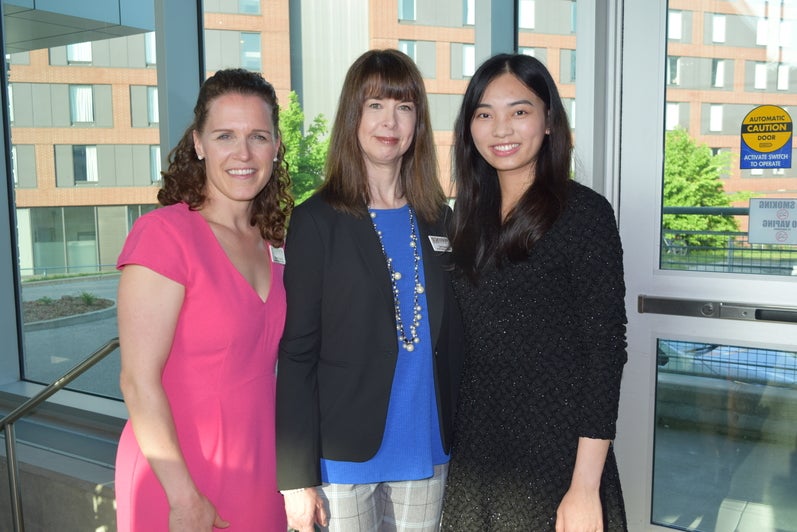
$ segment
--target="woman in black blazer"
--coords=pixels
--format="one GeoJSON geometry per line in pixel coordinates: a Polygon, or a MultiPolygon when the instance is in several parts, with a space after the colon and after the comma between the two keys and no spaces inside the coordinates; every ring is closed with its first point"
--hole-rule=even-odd
{"type": "Polygon", "coordinates": [[[312,532],[314,523],[332,530],[380,530],[384,522],[395,530],[436,530],[439,522],[462,353],[461,317],[454,301],[449,276],[450,255],[445,226],[450,212],[438,180],[432,131],[423,79],[411,59],[397,50],[370,50],[357,59],[346,75],[332,131],[325,182],[317,193],[294,210],[287,236],[285,282],[288,304],[286,325],[279,352],[277,395],[277,444],[278,484],[284,495],[290,527],[312,532]]]}

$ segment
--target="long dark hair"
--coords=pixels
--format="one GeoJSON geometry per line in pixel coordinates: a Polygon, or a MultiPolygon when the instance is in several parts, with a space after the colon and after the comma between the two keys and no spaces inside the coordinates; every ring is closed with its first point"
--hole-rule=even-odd
{"type": "Polygon", "coordinates": [[[402,158],[399,180],[400,190],[419,217],[428,222],[434,222],[440,214],[445,197],[438,179],[437,161],[428,103],[423,78],[413,60],[397,49],[368,50],[352,64],[345,77],[331,134],[326,166],[326,178],[319,192],[329,204],[338,210],[357,216],[366,216],[369,196],[367,171],[358,137],[358,131],[365,101],[370,98],[386,98],[412,102],[416,109],[416,123],[413,141],[402,158]]]}
{"type": "Polygon", "coordinates": [[[500,265],[502,260],[516,261],[524,259],[534,245],[550,228],[564,209],[570,177],[572,138],[566,112],[554,81],[544,64],[532,57],[518,54],[501,54],[488,59],[477,69],[466,90],[455,125],[454,134],[454,179],[456,187],[456,198],[451,234],[454,263],[475,283],[482,267],[492,258],[500,265]],[[513,75],[544,101],[547,113],[550,134],[546,135],[534,164],[534,180],[505,219],[502,219],[501,193],[496,170],[479,154],[471,135],[471,122],[487,87],[492,80],[506,72],[513,75]]]}
{"type": "MultiPolygon", "coordinates": [[[[194,110],[194,119],[168,157],[168,168],[162,172],[162,186],[158,193],[158,200],[163,206],[184,202],[193,210],[201,209],[206,200],[206,180],[205,163],[198,159],[194,146],[193,131],[201,132],[206,124],[210,104],[218,97],[231,93],[259,96],[270,107],[275,130],[279,136],[279,107],[275,88],[258,73],[240,69],[225,69],[218,71],[202,84],[194,110]]],[[[277,158],[273,165],[272,175],[265,187],[252,201],[250,224],[258,227],[263,238],[277,247],[284,243],[287,221],[293,206],[293,200],[290,194],[290,179],[284,158],[285,146],[280,142],[277,158]]]]}

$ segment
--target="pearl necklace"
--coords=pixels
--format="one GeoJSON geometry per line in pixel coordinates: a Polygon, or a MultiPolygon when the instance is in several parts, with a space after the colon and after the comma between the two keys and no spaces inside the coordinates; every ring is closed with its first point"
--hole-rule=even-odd
{"type": "Polygon", "coordinates": [[[401,277],[401,273],[394,270],[392,263],[392,258],[387,255],[382,238],[382,233],[378,228],[375,221],[376,212],[369,208],[369,212],[374,229],[378,237],[381,249],[386,262],[391,281],[398,338],[405,350],[412,352],[420,339],[418,335],[418,329],[422,317],[419,299],[424,292],[424,288],[420,282],[420,255],[418,247],[418,240],[414,214],[411,206],[409,210],[410,230],[410,244],[413,254],[413,269],[414,279],[413,302],[413,320],[409,327],[409,334],[405,330],[402,318],[399,296],[399,290],[397,282],[401,277]]]}

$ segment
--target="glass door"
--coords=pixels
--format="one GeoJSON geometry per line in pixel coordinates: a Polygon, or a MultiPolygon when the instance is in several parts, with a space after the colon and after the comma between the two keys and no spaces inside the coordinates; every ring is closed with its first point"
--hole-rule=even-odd
{"type": "Polygon", "coordinates": [[[617,445],[632,530],[797,531],[797,260],[797,172],[793,167],[792,117],[797,113],[797,10],[792,2],[759,0],[659,0],[647,2],[625,2],[619,216],[626,257],[629,359],[624,377],[617,445]]]}

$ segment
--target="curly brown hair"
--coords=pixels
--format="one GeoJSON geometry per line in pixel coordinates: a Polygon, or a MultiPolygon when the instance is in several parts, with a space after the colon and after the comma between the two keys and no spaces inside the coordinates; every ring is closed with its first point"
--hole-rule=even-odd
{"type": "MultiPolygon", "coordinates": [[[[194,119],[168,157],[168,168],[162,172],[162,185],[157,196],[159,203],[164,206],[184,202],[193,210],[200,210],[207,199],[205,163],[198,158],[194,146],[193,131],[202,131],[206,123],[211,102],[223,95],[230,93],[259,96],[268,104],[271,110],[275,129],[279,136],[279,107],[275,89],[261,74],[243,69],[225,69],[218,71],[201,85],[194,111],[194,119]]],[[[263,238],[278,248],[284,244],[287,220],[292,210],[294,202],[290,192],[290,178],[284,157],[285,151],[284,143],[280,144],[270,179],[262,191],[252,200],[250,224],[258,227],[263,238]]]]}

